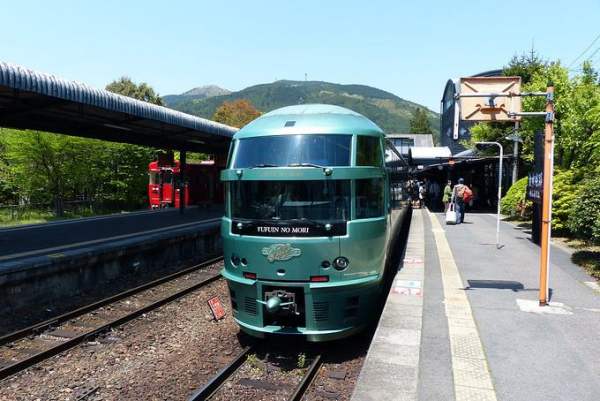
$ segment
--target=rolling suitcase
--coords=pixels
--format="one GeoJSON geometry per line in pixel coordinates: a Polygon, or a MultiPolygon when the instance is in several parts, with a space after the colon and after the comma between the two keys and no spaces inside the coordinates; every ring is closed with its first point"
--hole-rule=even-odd
{"type": "Polygon", "coordinates": [[[445,220],[447,225],[451,224],[452,225],[458,224],[457,223],[458,216],[455,209],[455,205],[453,201],[452,203],[450,203],[449,207],[446,213],[446,217],[445,220]]]}

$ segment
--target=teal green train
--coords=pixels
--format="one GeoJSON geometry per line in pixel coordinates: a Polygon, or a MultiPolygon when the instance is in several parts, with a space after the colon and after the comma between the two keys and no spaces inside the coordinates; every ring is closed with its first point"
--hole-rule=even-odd
{"type": "Polygon", "coordinates": [[[327,341],[352,335],[367,326],[376,316],[394,224],[393,216],[407,214],[394,212],[394,206],[406,207],[404,174],[393,174],[406,168],[395,149],[386,150],[384,131],[366,117],[342,107],[315,104],[285,107],[265,114],[244,127],[235,135],[230,150],[226,169],[221,174],[226,193],[226,212],[221,226],[225,263],[222,273],[228,283],[234,318],[243,331],[257,337],[269,335],[295,335],[304,337],[309,341],[327,341]]]}

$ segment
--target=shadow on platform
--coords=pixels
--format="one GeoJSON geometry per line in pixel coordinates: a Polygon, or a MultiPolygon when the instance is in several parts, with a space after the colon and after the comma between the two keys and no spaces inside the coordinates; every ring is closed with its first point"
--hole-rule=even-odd
{"type": "MultiPolygon", "coordinates": [[[[503,280],[467,280],[469,285],[463,290],[489,289],[510,290],[514,292],[526,292],[539,291],[539,288],[525,288],[523,284],[517,281],[503,280]]],[[[549,289],[549,297],[552,298],[552,289],[549,289]]]]}

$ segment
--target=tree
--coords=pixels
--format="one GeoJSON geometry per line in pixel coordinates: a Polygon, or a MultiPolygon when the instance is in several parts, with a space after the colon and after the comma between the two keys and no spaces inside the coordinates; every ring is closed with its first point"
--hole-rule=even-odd
{"type": "MultiPolygon", "coordinates": [[[[102,173],[104,177],[102,181],[104,201],[116,206],[129,208],[142,207],[146,199],[147,181],[147,171],[148,163],[153,160],[156,155],[156,150],[151,148],[128,144],[119,144],[111,143],[104,153],[103,159],[99,162],[103,163],[102,173]]],[[[150,85],[144,82],[137,84],[128,77],[122,77],[118,80],[114,81],[105,87],[109,91],[158,105],[163,105],[162,100],[150,85]]]]}
{"type": "MultiPolygon", "coordinates": [[[[600,86],[597,81],[597,75],[589,63],[584,63],[583,73],[570,77],[567,69],[557,62],[548,65],[543,71],[533,74],[531,82],[523,86],[523,91],[545,91],[548,83],[552,82],[555,88],[555,164],[564,169],[588,166],[591,160],[595,159],[600,143],[600,135],[594,110],[600,106],[600,86]]],[[[524,119],[521,130],[524,134],[526,149],[532,149],[528,145],[533,142],[534,132],[543,130],[543,119],[524,119]]],[[[545,98],[525,98],[523,102],[523,110],[528,111],[539,111],[544,110],[545,98]]]]}
{"type": "Polygon", "coordinates": [[[250,101],[246,99],[240,99],[229,102],[225,100],[216,110],[212,118],[215,121],[235,127],[240,128],[244,126],[261,115],[260,111],[254,107],[250,101]]]}
{"type": "Polygon", "coordinates": [[[88,193],[95,187],[96,183],[85,167],[92,162],[96,153],[89,145],[89,139],[77,138],[54,134],[31,131],[3,130],[2,139],[3,143],[7,185],[14,189],[15,197],[12,201],[30,203],[48,203],[52,201],[57,215],[62,215],[64,199],[73,199],[77,194],[88,193]]]}
{"type": "MultiPolygon", "coordinates": [[[[569,232],[586,240],[600,241],[600,226],[598,218],[599,193],[600,161],[600,90],[599,75],[589,60],[584,62],[580,71],[576,74],[569,74],[569,70],[558,62],[546,62],[533,53],[529,56],[514,57],[504,71],[505,75],[520,75],[523,79],[522,92],[544,92],[550,82],[555,88],[554,100],[555,112],[554,132],[555,136],[554,156],[555,168],[552,222],[553,231],[569,232]]],[[[526,160],[533,160],[533,145],[536,132],[542,132],[544,128],[544,118],[525,118],[521,121],[520,134],[523,140],[522,157],[526,160]]],[[[471,128],[472,140],[504,138],[508,127],[496,123],[491,125],[479,124],[471,128]]],[[[543,97],[523,97],[523,111],[543,111],[546,101],[543,97]]]]}
{"type": "Polygon", "coordinates": [[[520,56],[514,55],[508,64],[508,65],[503,68],[503,75],[508,76],[520,76],[522,80],[522,84],[526,84],[530,82],[535,74],[541,73],[548,67],[548,62],[544,60],[537,54],[533,48],[530,52],[521,54],[520,56]]]}
{"type": "Polygon", "coordinates": [[[415,134],[432,134],[433,132],[430,125],[428,118],[427,113],[423,108],[415,108],[414,113],[413,111],[413,116],[410,121],[410,133],[415,134]]]}
{"type": "MultiPolygon", "coordinates": [[[[501,143],[504,149],[511,149],[513,145],[512,141],[507,140],[506,137],[512,133],[514,129],[514,123],[498,122],[481,122],[469,128],[470,134],[470,139],[461,141],[461,144],[466,148],[475,148],[477,142],[497,142],[501,143]]],[[[489,155],[496,155],[498,151],[494,146],[488,149],[482,150],[483,153],[489,155]]]]}
{"type": "Polygon", "coordinates": [[[159,105],[163,105],[163,102],[160,96],[154,90],[151,86],[144,82],[137,84],[132,81],[129,77],[124,76],[119,79],[112,82],[106,86],[106,90],[136,99],[159,105]]]}

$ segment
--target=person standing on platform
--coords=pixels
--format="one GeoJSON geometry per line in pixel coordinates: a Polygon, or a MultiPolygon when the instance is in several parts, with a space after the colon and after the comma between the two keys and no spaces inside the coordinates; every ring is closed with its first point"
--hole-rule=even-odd
{"type": "Polygon", "coordinates": [[[452,191],[453,193],[452,185],[452,181],[448,180],[443,192],[442,203],[443,201],[444,208],[444,212],[447,212],[450,202],[452,199],[452,191]]]}
{"type": "Polygon", "coordinates": [[[426,201],[426,194],[427,196],[426,190],[426,186],[424,183],[420,182],[419,181],[418,188],[419,207],[420,209],[424,208],[426,201]]]}
{"type": "Polygon", "coordinates": [[[430,206],[433,210],[437,210],[440,204],[440,186],[437,181],[433,180],[430,183],[428,191],[429,198],[430,202],[430,206]]]}
{"type": "Polygon", "coordinates": [[[456,207],[457,219],[457,224],[464,223],[465,209],[466,205],[464,201],[464,196],[466,188],[463,178],[459,178],[457,186],[454,186],[452,197],[456,207]]]}

